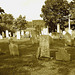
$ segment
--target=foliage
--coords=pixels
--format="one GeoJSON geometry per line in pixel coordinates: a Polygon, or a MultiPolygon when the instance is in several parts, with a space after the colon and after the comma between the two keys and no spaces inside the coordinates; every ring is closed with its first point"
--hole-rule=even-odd
{"type": "MultiPolygon", "coordinates": [[[[55,31],[57,24],[60,23],[58,24],[64,25],[64,19],[67,19],[63,16],[68,16],[69,14],[69,5],[67,1],[61,0],[46,0],[45,3],[46,4],[42,6],[42,14],[40,15],[46,23],[46,25],[48,25],[51,31],[55,31]]],[[[63,27],[65,26],[61,26],[63,27]]]]}
{"type": "Polygon", "coordinates": [[[73,0],[70,4],[70,9],[71,19],[73,19],[74,21],[75,17],[75,0],[73,0]]]}
{"type": "MultiPolygon", "coordinates": [[[[5,10],[0,7],[0,11],[1,15],[2,13],[6,13],[3,11],[5,10]]],[[[0,14],[0,20],[2,20],[2,18],[0,14]]]]}
{"type": "Polygon", "coordinates": [[[14,18],[13,18],[12,14],[10,14],[4,13],[6,14],[1,14],[2,18],[2,23],[9,24],[13,24],[13,22],[14,18]]]}
{"type": "Polygon", "coordinates": [[[3,10],[0,6],[0,12],[1,14],[4,13],[4,8],[3,10]]]}
{"type": "Polygon", "coordinates": [[[23,18],[22,15],[21,15],[16,19],[15,19],[13,24],[14,24],[15,27],[19,29],[19,30],[24,29],[26,28],[26,24],[25,15],[23,18]]]}

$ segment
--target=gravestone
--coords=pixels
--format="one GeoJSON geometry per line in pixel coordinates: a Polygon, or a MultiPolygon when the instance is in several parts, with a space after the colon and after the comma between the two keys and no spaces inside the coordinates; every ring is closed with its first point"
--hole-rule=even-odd
{"type": "Polygon", "coordinates": [[[63,31],[63,35],[67,34],[66,33],[66,31],[63,31]]]}
{"type": "Polygon", "coordinates": [[[64,36],[65,40],[65,44],[67,45],[71,45],[71,35],[67,32],[64,36]]]}
{"type": "Polygon", "coordinates": [[[25,31],[27,32],[25,33],[27,38],[29,38],[29,31],[25,31]]]}
{"type": "Polygon", "coordinates": [[[4,32],[2,32],[2,36],[4,39],[4,32]]]}
{"type": "Polygon", "coordinates": [[[41,32],[42,35],[48,35],[48,28],[44,28],[41,32]]]}
{"type": "Polygon", "coordinates": [[[17,31],[17,39],[20,39],[20,31],[17,31]]]}
{"type": "Polygon", "coordinates": [[[15,33],[13,33],[13,37],[15,37],[15,33]]]}
{"type": "Polygon", "coordinates": [[[66,51],[65,48],[60,48],[58,52],[56,52],[56,60],[59,60],[70,61],[70,54],[67,53],[67,49],[66,51]]]}
{"type": "Polygon", "coordinates": [[[49,57],[50,59],[50,36],[48,35],[41,35],[40,37],[38,50],[37,54],[37,58],[40,57],[49,57]],[[40,55],[40,56],[39,57],[39,55],[40,55]]]}
{"type": "Polygon", "coordinates": [[[60,26],[61,25],[57,24],[57,33],[60,33],[60,26]]]}
{"type": "Polygon", "coordinates": [[[24,35],[24,30],[21,30],[21,36],[23,39],[24,35]]]}
{"type": "Polygon", "coordinates": [[[7,33],[9,33],[7,29],[6,32],[6,38],[9,38],[9,34],[7,33]]]}
{"type": "Polygon", "coordinates": [[[2,35],[0,35],[0,39],[3,39],[2,35]]]}
{"type": "Polygon", "coordinates": [[[9,32],[9,36],[11,37],[11,32],[9,32]]]}
{"type": "Polygon", "coordinates": [[[16,56],[14,55],[19,55],[18,47],[17,43],[16,45],[12,39],[8,42],[10,43],[9,46],[10,55],[16,56]]]}

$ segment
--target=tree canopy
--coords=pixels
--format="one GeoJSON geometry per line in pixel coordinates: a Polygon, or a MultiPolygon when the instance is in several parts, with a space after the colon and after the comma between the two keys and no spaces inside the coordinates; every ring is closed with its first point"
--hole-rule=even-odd
{"type": "Polygon", "coordinates": [[[4,13],[6,14],[1,14],[2,19],[2,23],[8,24],[10,24],[8,25],[13,24],[13,22],[14,18],[12,14],[10,14],[4,13]]]}
{"type": "Polygon", "coordinates": [[[14,24],[15,27],[19,29],[19,30],[27,28],[26,27],[26,23],[25,16],[21,17],[23,16],[21,15],[16,19],[15,19],[13,24],[14,24]]]}
{"type": "Polygon", "coordinates": [[[65,16],[68,16],[70,12],[69,11],[69,5],[67,1],[61,0],[46,0],[45,3],[45,5],[43,5],[41,11],[42,9],[42,14],[40,14],[40,15],[46,23],[46,25],[48,25],[51,31],[55,31],[57,24],[59,23],[62,27],[64,30],[64,25],[63,27],[64,23],[65,18],[66,20],[65,16]]]}
{"type": "Polygon", "coordinates": [[[3,10],[0,6],[0,12],[1,14],[4,13],[4,8],[3,10]]]}

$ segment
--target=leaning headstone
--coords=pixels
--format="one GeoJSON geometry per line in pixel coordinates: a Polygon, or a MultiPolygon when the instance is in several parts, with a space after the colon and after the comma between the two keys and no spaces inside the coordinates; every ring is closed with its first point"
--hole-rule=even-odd
{"type": "Polygon", "coordinates": [[[12,39],[8,42],[10,43],[9,46],[10,55],[16,56],[14,55],[19,55],[18,47],[17,43],[16,45],[12,39]]]}
{"type": "Polygon", "coordinates": [[[49,57],[50,59],[50,36],[48,35],[41,35],[40,38],[38,51],[37,56],[41,55],[39,56],[41,57],[49,57]],[[39,53],[41,54],[38,54],[39,53]]]}
{"type": "Polygon", "coordinates": [[[20,31],[17,31],[17,39],[20,39],[20,31]]]}
{"type": "Polygon", "coordinates": [[[56,52],[56,60],[59,60],[70,61],[70,54],[67,53],[67,49],[66,51],[65,48],[60,48],[58,52],[56,52]]]}

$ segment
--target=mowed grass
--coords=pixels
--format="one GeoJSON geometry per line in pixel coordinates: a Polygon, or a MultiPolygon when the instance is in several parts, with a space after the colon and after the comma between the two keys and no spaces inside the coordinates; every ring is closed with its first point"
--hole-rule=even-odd
{"type": "MultiPolygon", "coordinates": [[[[72,68],[75,72],[74,68],[75,70],[75,60],[66,62],[65,61],[61,61],[51,60],[52,59],[47,60],[46,58],[42,60],[38,60],[36,57],[36,54],[39,44],[37,43],[32,44],[31,40],[26,41],[22,40],[15,40],[15,43],[19,45],[19,51],[20,55],[18,56],[10,56],[9,51],[9,46],[8,48],[9,44],[9,43],[8,41],[4,42],[0,42],[0,49],[1,47],[2,51],[0,51],[0,75],[70,75],[68,74],[72,71],[72,68]]],[[[63,44],[59,44],[59,42],[58,42],[54,41],[56,42],[52,45],[52,48],[60,47],[64,47],[64,46],[63,44]],[[56,45],[58,44],[59,46],[56,45]]],[[[72,47],[68,47],[68,50],[73,49],[73,51],[75,47],[71,48],[72,47]]],[[[74,74],[69,74],[71,75],[72,75],[74,74]]]]}
{"type": "Polygon", "coordinates": [[[16,42],[18,41],[15,42],[19,45],[19,51],[20,55],[18,56],[10,56],[9,49],[9,42],[0,42],[0,49],[1,47],[0,56],[0,75],[24,75],[22,74],[27,75],[31,75],[30,69],[36,67],[36,66],[40,66],[40,65],[37,60],[36,58],[36,54],[38,46],[38,44],[32,44],[31,41],[25,41],[27,42],[21,41],[16,42]],[[24,69],[27,67],[30,67],[28,69],[24,69]]]}

